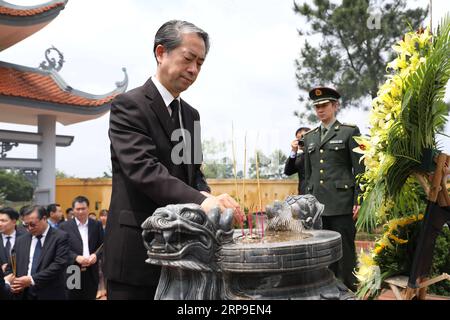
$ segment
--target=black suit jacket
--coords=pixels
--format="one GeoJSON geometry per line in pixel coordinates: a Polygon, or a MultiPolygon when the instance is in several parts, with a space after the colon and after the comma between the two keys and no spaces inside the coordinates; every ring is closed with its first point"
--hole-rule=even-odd
{"type": "MultiPolygon", "coordinates": [[[[59,228],[69,234],[69,252],[68,259],[69,265],[77,264],[76,257],[83,254],[83,244],[80,232],[76,223],[76,219],[72,219],[61,224],[59,228]]],[[[88,239],[89,253],[91,254],[96,252],[103,243],[103,230],[101,222],[88,218],[88,239]]],[[[93,265],[87,268],[86,272],[90,272],[92,277],[91,278],[96,282],[91,285],[98,286],[99,278],[98,266],[98,262],[93,265]]],[[[97,262],[100,257],[102,250],[99,250],[97,257],[97,262]]]]}
{"type": "Polygon", "coordinates": [[[4,278],[5,274],[4,274],[2,269],[0,267],[0,301],[3,300],[10,300],[12,297],[9,286],[6,284],[4,278]]]}
{"type": "MultiPolygon", "coordinates": [[[[63,300],[66,298],[65,293],[65,274],[67,265],[69,249],[69,241],[68,234],[60,230],[57,230],[50,227],[44,242],[38,264],[36,273],[32,276],[35,283],[33,290],[36,295],[38,300],[63,300]]],[[[16,239],[15,247],[17,270],[17,277],[26,276],[28,269],[30,250],[32,239],[32,235],[28,233],[16,239]]],[[[30,288],[25,289],[30,291],[30,288]]]]}
{"type": "MultiPolygon", "coordinates": [[[[3,244],[3,235],[2,237],[0,232],[0,265],[2,265],[6,263],[9,263],[6,253],[6,250],[4,245],[3,244]]],[[[16,239],[27,232],[23,227],[19,228],[16,227],[16,239]]]]}
{"type": "Polygon", "coordinates": [[[183,181],[173,176],[178,168],[171,160],[172,148],[179,143],[171,141],[171,135],[175,128],[171,121],[168,111],[161,96],[151,79],[141,87],[132,90],[115,98],[111,107],[109,136],[111,143],[111,156],[113,177],[111,202],[105,235],[104,257],[105,261],[105,275],[107,279],[128,284],[153,286],[158,284],[160,268],[146,264],[147,254],[143,244],[141,224],[158,208],[169,204],[186,203],[201,204],[205,198],[199,191],[210,191],[200,168],[201,164],[194,164],[194,151],[201,155],[200,127],[198,122],[200,118],[198,111],[182,100],[181,105],[183,124],[193,140],[191,144],[191,164],[185,164],[186,179],[183,181]],[[194,130],[195,120],[197,125],[195,135],[194,130]]]}
{"type": "MultiPolygon", "coordinates": [[[[0,233],[0,266],[4,264],[10,263],[9,262],[7,258],[6,250],[3,243],[3,239],[0,233]]],[[[23,227],[16,227],[16,239],[24,234],[28,233],[27,232],[23,227]]],[[[8,268],[5,273],[6,275],[10,273],[11,273],[9,268],[8,268]]],[[[14,248],[15,247],[11,248],[14,249],[14,248]]]]}
{"type": "Polygon", "coordinates": [[[292,175],[296,173],[298,174],[298,194],[305,194],[306,192],[305,169],[305,155],[306,154],[302,153],[301,154],[297,154],[295,158],[288,157],[285,164],[284,173],[286,175],[292,175]]]}

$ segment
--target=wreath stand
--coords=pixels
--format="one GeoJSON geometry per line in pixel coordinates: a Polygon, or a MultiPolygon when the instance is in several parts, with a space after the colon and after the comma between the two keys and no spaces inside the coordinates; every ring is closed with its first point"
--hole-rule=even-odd
{"type": "Polygon", "coordinates": [[[444,273],[432,279],[428,279],[428,275],[430,271],[436,239],[442,228],[445,223],[450,221],[450,197],[447,188],[447,177],[450,173],[449,169],[450,159],[449,155],[442,153],[435,158],[436,168],[433,175],[428,173],[420,172],[414,173],[427,194],[428,202],[424,218],[423,224],[420,231],[417,247],[414,254],[412,266],[409,277],[405,276],[399,276],[391,277],[385,280],[393,292],[397,300],[410,300],[415,297],[419,300],[425,300],[428,286],[441,281],[446,280],[450,281],[450,275],[444,273]],[[431,185],[428,183],[431,179],[431,185]]]}

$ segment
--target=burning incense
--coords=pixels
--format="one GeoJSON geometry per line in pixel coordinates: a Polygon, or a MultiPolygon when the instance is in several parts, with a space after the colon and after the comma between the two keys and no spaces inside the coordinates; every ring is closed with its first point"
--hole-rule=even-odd
{"type": "Polygon", "coordinates": [[[17,269],[16,258],[16,253],[14,252],[12,252],[10,257],[11,261],[9,262],[11,262],[12,272],[15,278],[17,269]]]}
{"type": "Polygon", "coordinates": [[[240,214],[239,217],[240,224],[242,233],[242,236],[245,237],[244,226],[244,215],[242,214],[240,214]]]}
{"type": "Polygon", "coordinates": [[[252,213],[250,209],[248,215],[248,220],[247,220],[248,222],[250,234],[250,238],[252,238],[252,231],[253,227],[252,222],[252,213]]]}
{"type": "Polygon", "coordinates": [[[232,147],[233,165],[233,171],[235,183],[235,195],[238,201],[238,190],[237,175],[236,156],[235,148],[234,135],[234,125],[232,121],[232,147]]]}
{"type": "Polygon", "coordinates": [[[246,170],[247,146],[246,140],[247,134],[247,132],[245,132],[244,143],[244,164],[242,188],[242,196],[244,215],[245,216],[246,201],[245,196],[246,189],[245,188],[246,170]]]}
{"type": "MultiPolygon", "coordinates": [[[[255,154],[256,168],[257,184],[257,188],[259,204],[259,209],[262,210],[262,199],[261,192],[260,182],[259,169],[259,165],[258,152],[256,148],[255,149],[255,154]]],[[[261,212],[261,231],[261,237],[263,238],[264,233],[263,226],[264,225],[263,222],[262,211],[261,212]]],[[[258,214],[257,212],[256,221],[256,226],[258,229],[258,214]]],[[[256,142],[256,146],[257,145],[259,134],[258,134],[256,142]]]]}
{"type": "Polygon", "coordinates": [[[261,233],[262,231],[261,236],[261,240],[265,239],[264,238],[264,216],[262,212],[262,208],[260,209],[261,211],[261,233]]]}
{"type": "MultiPolygon", "coordinates": [[[[236,155],[235,149],[234,132],[234,125],[232,121],[232,148],[233,166],[233,170],[235,185],[235,196],[238,203],[242,203],[239,200],[238,191],[237,174],[236,155]]],[[[242,215],[243,214],[239,214],[239,222],[242,232],[242,236],[244,236],[245,235],[244,230],[244,225],[243,227],[244,219],[242,215]]]]}

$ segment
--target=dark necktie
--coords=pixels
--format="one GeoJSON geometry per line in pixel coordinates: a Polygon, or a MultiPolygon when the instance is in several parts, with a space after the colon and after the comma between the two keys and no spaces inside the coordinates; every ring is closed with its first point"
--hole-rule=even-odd
{"type": "Polygon", "coordinates": [[[170,103],[171,113],[172,122],[173,121],[175,122],[177,120],[178,120],[179,100],[175,99],[170,103]]]}
{"type": "Polygon", "coordinates": [[[33,258],[31,270],[31,275],[34,275],[36,272],[37,267],[39,259],[41,253],[42,247],[41,241],[42,235],[38,235],[37,237],[36,235],[37,240],[38,240],[36,244],[33,258]]]}
{"type": "Polygon", "coordinates": [[[321,141],[323,141],[325,136],[326,136],[326,134],[328,130],[327,128],[323,127],[321,131],[321,141]]]}
{"type": "Polygon", "coordinates": [[[10,261],[11,251],[11,241],[10,243],[11,236],[7,236],[6,238],[7,240],[5,246],[6,253],[8,261],[10,261]]]}

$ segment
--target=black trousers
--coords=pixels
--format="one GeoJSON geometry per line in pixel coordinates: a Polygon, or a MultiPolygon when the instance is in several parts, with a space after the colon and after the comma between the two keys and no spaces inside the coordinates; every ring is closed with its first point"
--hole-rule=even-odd
{"type": "Polygon", "coordinates": [[[352,291],[356,291],[357,284],[357,280],[353,272],[356,267],[356,255],[355,240],[356,230],[352,215],[327,216],[322,216],[323,225],[323,229],[335,231],[340,233],[342,241],[343,257],[338,261],[330,265],[329,268],[334,272],[335,276],[339,279],[352,291]]]}
{"type": "Polygon", "coordinates": [[[107,299],[110,300],[153,300],[156,292],[157,286],[137,286],[119,282],[107,280],[107,299]]]}
{"type": "Polygon", "coordinates": [[[94,277],[93,273],[97,270],[88,269],[80,272],[81,276],[81,289],[73,289],[67,290],[67,294],[68,300],[95,300],[97,292],[98,284],[98,277],[94,277]]]}

